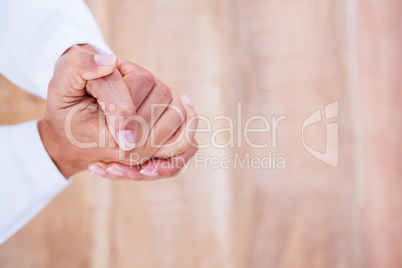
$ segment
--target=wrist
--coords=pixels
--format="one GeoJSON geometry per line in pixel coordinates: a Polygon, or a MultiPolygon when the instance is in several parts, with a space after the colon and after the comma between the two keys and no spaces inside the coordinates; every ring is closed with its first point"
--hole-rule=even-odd
{"type": "Polygon", "coordinates": [[[56,135],[54,134],[50,125],[45,119],[43,119],[38,121],[37,126],[40,137],[44,147],[49,156],[62,175],[67,179],[80,170],[73,169],[75,165],[69,162],[69,160],[64,158],[64,155],[69,154],[61,148],[61,143],[57,141],[56,135]]]}

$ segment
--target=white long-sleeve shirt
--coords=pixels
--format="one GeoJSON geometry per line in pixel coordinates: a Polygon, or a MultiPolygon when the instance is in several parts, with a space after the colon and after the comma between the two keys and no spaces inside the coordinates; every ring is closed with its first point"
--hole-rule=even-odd
{"type": "MultiPolygon", "coordinates": [[[[74,44],[89,43],[100,51],[110,53],[110,49],[104,41],[101,33],[91,13],[85,4],[80,0],[0,0],[0,73],[18,86],[42,98],[46,98],[48,84],[52,76],[55,63],[62,53],[74,44]]],[[[42,209],[61,191],[70,183],[65,179],[49,157],[43,145],[37,129],[37,120],[11,126],[0,126],[0,244],[9,238],[35,216],[42,209]]]]}

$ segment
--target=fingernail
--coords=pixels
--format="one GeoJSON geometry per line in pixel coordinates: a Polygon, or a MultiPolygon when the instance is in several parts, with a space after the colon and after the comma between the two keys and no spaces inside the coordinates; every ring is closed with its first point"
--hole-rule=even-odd
{"type": "Polygon", "coordinates": [[[90,173],[95,174],[93,175],[104,176],[106,174],[105,170],[100,166],[95,164],[90,166],[89,165],[89,169],[90,173]]]}
{"type": "Polygon", "coordinates": [[[187,95],[183,95],[182,97],[186,103],[190,105],[190,106],[194,106],[193,105],[191,101],[187,95]]]}
{"type": "Polygon", "coordinates": [[[116,56],[112,54],[96,54],[94,57],[96,63],[100,66],[106,66],[114,64],[114,63],[116,60],[116,56]]]}
{"type": "Polygon", "coordinates": [[[135,147],[134,136],[133,132],[131,130],[127,130],[125,131],[121,131],[117,132],[117,139],[119,146],[122,150],[129,151],[133,149],[135,147]]]}
{"type": "Polygon", "coordinates": [[[140,174],[142,174],[148,176],[158,176],[158,173],[156,171],[144,168],[140,170],[140,174]]]}
{"type": "Polygon", "coordinates": [[[109,167],[105,170],[109,173],[114,174],[112,175],[122,176],[124,175],[123,171],[116,167],[112,166],[109,167]]]}

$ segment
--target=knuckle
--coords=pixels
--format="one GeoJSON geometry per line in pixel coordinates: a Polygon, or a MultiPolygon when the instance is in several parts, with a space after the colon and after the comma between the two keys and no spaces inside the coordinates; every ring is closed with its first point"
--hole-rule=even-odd
{"type": "Polygon", "coordinates": [[[163,85],[159,87],[158,88],[158,93],[163,101],[167,103],[170,103],[172,101],[173,97],[173,95],[171,91],[167,86],[163,85]]]}
{"type": "Polygon", "coordinates": [[[155,79],[153,75],[149,71],[145,70],[139,70],[141,71],[137,71],[136,75],[140,82],[143,87],[150,87],[152,88],[155,84],[155,79]]]}
{"type": "MultiPolygon", "coordinates": [[[[176,111],[174,112],[180,117],[181,123],[182,125],[187,119],[188,114],[187,111],[181,103],[180,98],[178,98],[172,102],[176,103],[173,105],[172,109],[176,111]]],[[[175,99],[177,96],[176,92],[174,95],[175,99]]]]}
{"type": "Polygon", "coordinates": [[[173,124],[171,125],[178,128],[184,123],[184,119],[183,118],[179,113],[175,112],[173,113],[171,113],[171,118],[168,120],[173,124]]]}
{"type": "Polygon", "coordinates": [[[70,51],[66,56],[65,61],[66,63],[71,65],[75,67],[79,66],[81,61],[81,52],[77,51],[70,51]]]}

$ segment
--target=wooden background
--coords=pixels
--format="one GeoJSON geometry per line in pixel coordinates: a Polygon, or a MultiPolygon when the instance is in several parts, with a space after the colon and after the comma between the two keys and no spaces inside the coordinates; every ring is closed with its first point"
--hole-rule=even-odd
{"type": "MultiPolygon", "coordinates": [[[[285,115],[287,119],[279,124],[277,148],[255,149],[245,145],[222,149],[212,147],[200,150],[202,157],[229,157],[233,162],[236,155],[265,156],[271,151],[286,158],[286,169],[215,168],[192,161],[188,171],[174,179],[151,182],[112,182],[91,176],[86,172],[78,175],[72,184],[30,223],[0,247],[0,267],[143,267],[184,268],[192,267],[277,268],[331,268],[402,267],[402,240],[401,149],[400,83],[402,59],[401,2],[394,0],[159,0],[139,1],[87,0],[88,4],[97,19],[110,46],[119,56],[135,62],[150,70],[168,85],[191,98],[199,114],[211,118],[222,114],[233,118],[236,126],[241,126],[252,114],[268,117],[285,115]],[[336,100],[339,100],[339,118],[332,120],[339,123],[339,167],[333,168],[312,157],[302,146],[301,127],[304,120],[315,111],[336,100]],[[239,101],[242,106],[242,124],[237,118],[239,101]]],[[[44,102],[18,89],[4,78],[0,78],[0,124],[13,124],[40,117],[44,114],[44,102]]],[[[305,132],[307,143],[312,147],[325,150],[326,121],[312,126],[305,132]]],[[[251,135],[255,143],[264,143],[272,136],[260,133],[251,135]]],[[[199,141],[207,144],[212,135],[198,134],[199,141]]],[[[214,129],[227,126],[225,121],[212,121],[214,129]]],[[[224,133],[217,138],[223,143],[229,136],[224,133]]]]}

